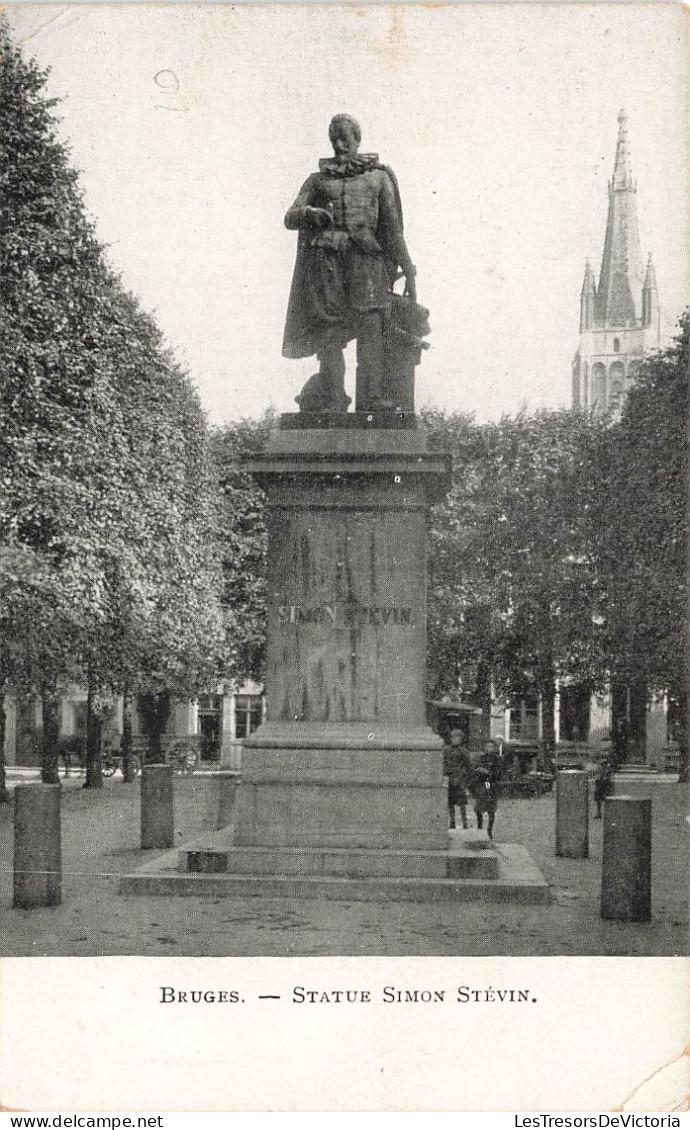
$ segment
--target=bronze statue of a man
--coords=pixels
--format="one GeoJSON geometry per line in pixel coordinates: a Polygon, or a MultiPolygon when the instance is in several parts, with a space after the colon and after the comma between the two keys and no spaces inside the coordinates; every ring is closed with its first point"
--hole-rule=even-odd
{"type": "Polygon", "coordinates": [[[395,175],[372,154],[358,154],[361,130],[354,118],[341,113],[333,118],[328,129],[335,156],[319,161],[319,171],[308,178],[285,217],[286,228],[299,231],[298,250],[286,320],[282,355],[293,359],[316,355],[320,363],[319,372],[310,378],[297,399],[302,411],[345,411],[350,401],[344,390],[345,365],[343,351],[348,341],[357,340],[356,410],[364,411],[390,411],[395,405],[384,397],[385,343],[384,322],[390,317],[394,283],[399,267],[406,278],[406,295],[415,303],[414,268],[404,239],[401,202],[395,175]]]}

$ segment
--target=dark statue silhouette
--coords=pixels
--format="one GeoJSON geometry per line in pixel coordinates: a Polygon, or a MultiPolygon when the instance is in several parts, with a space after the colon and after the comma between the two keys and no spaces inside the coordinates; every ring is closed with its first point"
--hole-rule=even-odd
{"type": "Polygon", "coordinates": [[[320,366],[296,398],[302,413],[343,413],[351,402],[344,390],[345,365],[344,348],[352,339],[357,341],[356,410],[362,413],[414,412],[414,369],[427,345],[422,338],[429,333],[428,311],[416,303],[415,270],[404,239],[402,210],[397,181],[391,169],[379,162],[377,154],[359,154],[360,128],[354,118],[341,114],[333,118],[328,129],[335,156],[319,161],[319,171],[308,178],[285,217],[286,227],[299,232],[297,256],[288,306],[282,355],[291,358],[317,356],[320,366]],[[393,292],[396,280],[405,277],[404,295],[393,292]]]}

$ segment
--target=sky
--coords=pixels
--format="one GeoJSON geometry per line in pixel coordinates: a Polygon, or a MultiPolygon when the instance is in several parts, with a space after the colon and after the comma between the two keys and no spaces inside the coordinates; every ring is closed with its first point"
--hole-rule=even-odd
{"type": "MultiPolygon", "coordinates": [[[[517,410],[569,406],[571,360],[578,344],[579,294],[587,256],[599,274],[620,108],[627,109],[643,256],[653,251],[665,334],[669,337],[688,298],[688,13],[676,4],[225,5],[27,4],[7,8],[14,33],[42,66],[50,66],[49,92],[61,98],[61,130],[81,175],[87,205],[114,266],[158,323],[194,381],[213,425],[259,414],[267,407],[294,412],[294,398],[317,363],[281,358],[282,333],[297,240],[282,222],[303,181],[330,152],[326,129],[333,113],[350,112],[361,122],[363,152],[374,152],[397,173],[404,207],[406,240],[417,269],[418,300],[431,310],[430,346],[417,371],[417,406],[428,404],[490,420],[517,410]]],[[[346,387],[353,397],[354,376],[350,346],[346,387]]]]}

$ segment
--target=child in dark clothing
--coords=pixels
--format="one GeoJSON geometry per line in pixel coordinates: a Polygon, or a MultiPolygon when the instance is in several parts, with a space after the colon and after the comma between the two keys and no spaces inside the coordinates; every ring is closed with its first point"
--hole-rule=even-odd
{"type": "Polygon", "coordinates": [[[474,772],[472,790],[474,798],[478,829],[482,830],[484,813],[487,814],[487,830],[489,838],[493,839],[493,831],[498,800],[501,771],[500,758],[497,743],[491,740],[486,743],[479,765],[474,772]]]}
{"type": "Polygon", "coordinates": [[[449,822],[451,830],[456,827],[455,814],[455,806],[460,809],[462,824],[463,829],[467,829],[467,805],[468,795],[467,790],[471,775],[471,765],[467,751],[462,745],[462,735],[460,731],[455,730],[450,733],[449,744],[444,747],[443,761],[444,773],[448,780],[448,796],[449,822]]]}

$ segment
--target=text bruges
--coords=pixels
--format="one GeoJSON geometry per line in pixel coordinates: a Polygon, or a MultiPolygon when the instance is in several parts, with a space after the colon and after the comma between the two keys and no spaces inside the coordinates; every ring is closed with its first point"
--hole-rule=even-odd
{"type": "Polygon", "coordinates": [[[219,989],[213,990],[194,989],[180,990],[167,986],[160,986],[161,997],[159,1003],[242,1003],[240,991],[219,989]]]}

